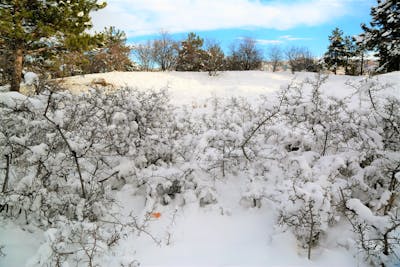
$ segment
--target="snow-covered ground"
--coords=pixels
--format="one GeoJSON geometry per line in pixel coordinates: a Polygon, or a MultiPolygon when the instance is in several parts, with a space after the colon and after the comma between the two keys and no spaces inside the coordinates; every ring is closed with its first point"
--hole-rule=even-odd
{"type": "MultiPolygon", "coordinates": [[[[161,247],[146,236],[135,237],[121,242],[121,248],[125,251],[134,251],[136,259],[144,266],[240,266],[321,266],[342,267],[363,266],[363,261],[359,261],[343,247],[338,246],[338,242],[346,243],[347,236],[325,241],[322,247],[315,250],[312,261],[307,260],[306,251],[296,245],[296,239],[288,232],[284,233],[275,227],[276,216],[271,206],[263,202],[262,208],[245,208],[239,204],[238,198],[243,194],[244,181],[239,181],[240,177],[232,177],[222,182],[217,182],[217,195],[221,196],[218,204],[211,207],[199,208],[197,203],[187,205],[182,208],[179,207],[174,219],[175,210],[170,208],[158,210],[162,215],[159,219],[154,219],[150,226],[149,231],[155,234],[162,242],[161,247]]],[[[129,207],[129,197],[125,197],[124,207],[129,207]]],[[[331,230],[338,231],[334,235],[343,231],[343,228],[331,230]]]]}
{"type": "MultiPolygon", "coordinates": [[[[195,105],[213,96],[222,97],[240,96],[248,98],[256,98],[261,94],[268,94],[277,90],[282,86],[285,86],[293,80],[301,81],[314,78],[315,73],[304,73],[276,72],[276,73],[260,71],[230,71],[228,72],[222,72],[215,76],[210,77],[207,72],[114,72],[71,77],[61,80],[63,86],[75,92],[84,91],[93,85],[93,81],[97,81],[102,78],[108,83],[116,88],[123,86],[134,88],[141,90],[152,89],[152,90],[167,89],[171,95],[171,102],[179,105],[184,104],[191,105],[195,105]]],[[[336,96],[341,96],[350,92],[350,87],[342,86],[349,81],[359,81],[365,77],[359,77],[340,75],[331,75],[324,87],[327,88],[327,92],[336,96]]],[[[399,73],[388,73],[390,74],[380,75],[379,78],[382,82],[392,84],[398,84],[399,73]]],[[[393,89],[395,94],[400,94],[398,87],[393,89]]]]}
{"type": "MultiPolygon", "coordinates": [[[[189,203],[183,206],[173,203],[167,206],[156,206],[160,216],[151,219],[148,230],[159,243],[143,233],[139,236],[135,234],[122,239],[118,247],[119,254],[129,254],[143,266],[301,266],[329,266],[336,267],[365,266],[364,260],[353,254],[347,247],[349,243],[348,226],[340,223],[329,230],[330,234],[322,240],[320,246],[312,252],[312,259],[308,261],[306,249],[298,247],[295,236],[288,231],[283,233],[275,223],[277,216],[269,200],[262,200],[262,207],[248,208],[239,201],[246,187],[244,179],[233,175],[229,175],[223,179],[218,179],[214,181],[218,203],[200,208],[197,202],[189,203]]],[[[274,73],[255,71],[247,72],[224,72],[215,77],[209,77],[206,73],[154,72],[132,72],[128,73],[118,72],[71,77],[62,80],[63,86],[75,92],[85,91],[102,77],[113,88],[124,86],[142,90],[166,88],[171,96],[171,102],[178,107],[185,105],[194,109],[206,106],[210,97],[243,97],[255,102],[260,95],[269,95],[273,98],[272,93],[294,81],[298,82],[314,78],[315,73],[274,73]]],[[[0,266],[9,267],[23,267],[37,251],[45,239],[39,231],[29,231],[14,227],[10,222],[0,222],[0,245],[4,245],[5,257],[0,257],[0,266]]],[[[124,214],[140,214],[146,207],[144,198],[136,194],[134,188],[127,183],[115,196],[119,201],[124,214]]],[[[322,88],[325,94],[340,97],[350,95],[353,91],[351,85],[361,81],[364,77],[330,76],[322,88]]],[[[400,97],[400,72],[378,76],[378,80],[388,84],[386,94],[400,97]]],[[[113,256],[105,259],[103,266],[120,266],[113,256]]],[[[3,101],[11,101],[3,95],[3,101]]]]}

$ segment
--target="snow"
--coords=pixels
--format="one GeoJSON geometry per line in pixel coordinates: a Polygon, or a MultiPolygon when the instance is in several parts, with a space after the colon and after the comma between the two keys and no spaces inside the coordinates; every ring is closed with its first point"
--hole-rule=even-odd
{"type": "MultiPolygon", "coordinates": [[[[152,218],[149,225],[149,230],[161,243],[157,243],[146,234],[131,234],[122,239],[113,253],[104,255],[104,266],[116,267],[137,259],[141,266],[308,266],[362,266],[366,263],[354,256],[346,247],[348,236],[340,236],[346,230],[346,226],[340,224],[329,232],[335,233],[322,240],[320,246],[314,250],[312,260],[308,260],[305,249],[298,245],[294,234],[275,225],[278,215],[270,200],[260,198],[260,205],[254,208],[241,202],[241,196],[254,198],[274,189],[259,186],[257,178],[257,170],[253,170],[252,183],[248,184],[247,177],[230,176],[212,181],[213,190],[208,182],[200,183],[197,189],[185,190],[181,200],[185,205],[179,205],[179,199],[169,199],[170,206],[155,205],[156,211],[162,216],[152,218]],[[217,198],[217,203],[201,207],[196,199],[203,196],[208,203],[217,198]]],[[[244,97],[255,102],[263,93],[274,98],[271,94],[294,80],[314,79],[315,73],[273,73],[257,71],[248,72],[223,72],[216,76],[211,77],[206,73],[156,72],[152,73],[138,72],[123,73],[117,72],[71,77],[61,81],[64,87],[69,88],[76,93],[87,90],[93,86],[92,81],[102,78],[116,87],[125,86],[145,91],[149,89],[167,89],[171,96],[172,103],[177,107],[185,105],[200,113],[212,105],[208,99],[212,97],[244,97]]],[[[37,257],[44,257],[49,249],[43,240],[54,238],[55,231],[51,229],[43,233],[37,230],[32,233],[10,224],[0,225],[0,245],[5,245],[6,257],[0,257],[0,266],[19,267],[32,260],[33,255],[38,251],[37,257]]],[[[347,160],[343,157],[327,156],[321,159],[312,151],[298,156],[294,151],[289,157],[292,164],[302,171],[301,175],[311,177],[316,173],[320,174],[318,184],[311,180],[304,183],[296,189],[321,205],[324,203],[323,187],[331,171],[345,166],[347,160]]],[[[127,221],[129,213],[140,216],[154,203],[131,184],[127,184],[114,194],[127,221]]],[[[323,86],[323,91],[331,96],[337,97],[352,96],[352,84],[361,83],[364,77],[336,76],[332,75],[323,86]]],[[[347,207],[355,211],[361,218],[382,229],[386,226],[386,220],[374,215],[359,199],[349,199],[346,203],[347,207]]],[[[380,75],[377,79],[389,84],[384,94],[395,96],[400,96],[400,72],[380,75]]],[[[18,102],[27,101],[40,108],[44,106],[14,91],[0,94],[0,103],[13,108],[18,102]]],[[[135,163],[139,160],[122,159],[114,169],[122,176],[132,176],[136,171],[135,163]]],[[[111,120],[110,130],[129,123],[127,114],[122,111],[112,113],[111,120]]],[[[236,131],[225,131],[209,130],[198,143],[209,141],[219,134],[227,136],[243,134],[236,131]]],[[[142,172],[140,179],[159,179],[162,185],[171,185],[171,181],[159,178],[157,173],[150,169],[142,172]]],[[[34,159],[38,159],[46,154],[48,148],[44,143],[30,148],[34,159]]],[[[293,140],[280,140],[279,137],[285,130],[276,125],[276,141],[291,145],[301,133],[292,132],[293,140]]],[[[61,126],[65,115],[62,111],[56,111],[53,120],[61,126]]],[[[162,174],[170,178],[181,171],[172,168],[162,174]]],[[[207,153],[212,157],[218,158],[222,154],[210,149],[207,153]]],[[[12,140],[22,145],[27,141],[13,135],[12,140]]],[[[280,178],[280,173],[274,173],[275,166],[270,166],[272,177],[280,178]]],[[[386,191],[382,202],[388,200],[390,194],[386,191]]],[[[27,185],[35,177],[25,177],[27,185]]],[[[76,147],[80,146],[71,141],[71,146],[76,147]]],[[[149,136],[158,141],[159,136],[149,136]]],[[[354,100],[354,108],[360,102],[354,100]]],[[[135,121],[133,129],[139,128],[135,121]]],[[[232,122],[241,118],[232,117],[232,122]]],[[[400,181],[400,176],[396,173],[396,178],[400,181]]],[[[235,130],[233,122],[231,126],[235,130]]]]}
{"type": "Polygon", "coordinates": [[[388,225],[388,218],[373,215],[370,209],[364,205],[363,205],[359,199],[350,199],[346,202],[346,206],[350,209],[354,211],[361,219],[366,221],[372,225],[382,230],[383,231],[388,225]]]}
{"type": "Polygon", "coordinates": [[[113,116],[113,121],[115,124],[127,122],[127,117],[124,113],[120,112],[116,112],[113,116]]]}
{"type": "MultiPolygon", "coordinates": [[[[343,248],[324,247],[317,252],[314,260],[308,261],[301,250],[297,247],[295,238],[289,232],[283,233],[274,226],[275,215],[271,206],[264,202],[261,208],[248,209],[241,207],[237,200],[242,188],[241,184],[237,181],[229,181],[217,182],[218,195],[224,194],[224,196],[216,206],[199,209],[198,204],[188,204],[179,210],[173,223],[173,227],[169,228],[171,224],[174,211],[173,209],[158,210],[163,214],[159,219],[151,221],[150,231],[163,241],[162,246],[158,245],[145,235],[133,238],[129,238],[121,243],[119,250],[126,250],[135,251],[135,258],[144,266],[275,266],[353,266],[357,264],[351,254],[343,248]],[[166,229],[172,229],[170,237],[166,233],[166,229]],[[169,246],[165,241],[169,238],[169,246]]],[[[126,201],[130,197],[125,194],[129,191],[127,187],[119,198],[126,199],[122,203],[125,208],[131,211],[140,210],[141,204],[133,206],[126,201]]]]}
{"type": "Polygon", "coordinates": [[[30,160],[35,161],[46,155],[48,147],[47,145],[42,143],[42,144],[30,147],[30,151],[31,150],[33,155],[32,155],[30,160]]]}
{"type": "Polygon", "coordinates": [[[39,77],[36,73],[32,72],[26,72],[24,75],[24,83],[27,85],[38,85],[39,83],[39,77]]]}
{"type": "Polygon", "coordinates": [[[44,106],[43,102],[40,101],[36,99],[29,98],[26,96],[20,93],[16,92],[5,92],[0,94],[0,104],[4,105],[10,108],[15,108],[18,104],[25,103],[26,103],[33,106],[32,107],[39,109],[43,107],[44,106]]]}
{"type": "MultiPolygon", "coordinates": [[[[210,76],[205,72],[113,72],[97,74],[93,74],[64,78],[61,82],[63,86],[74,92],[80,92],[85,91],[92,87],[91,83],[95,80],[102,79],[111,84],[116,88],[121,87],[126,87],[135,88],[141,90],[154,90],[167,89],[171,96],[171,102],[177,106],[186,105],[199,106],[207,99],[211,97],[245,97],[249,99],[256,99],[262,94],[269,94],[276,91],[282,87],[286,86],[292,81],[301,81],[315,78],[315,73],[302,72],[293,74],[289,72],[276,72],[276,73],[260,71],[229,71],[227,72],[221,72],[216,76],[210,76]]],[[[342,97],[351,93],[353,88],[345,84],[350,82],[355,83],[361,82],[366,77],[360,77],[341,75],[330,75],[329,80],[322,86],[329,95],[338,97],[342,97]]],[[[398,84],[399,71],[378,76],[379,81],[391,85],[398,84]]],[[[389,91],[395,95],[400,95],[400,87],[392,87],[389,91]]]]}
{"type": "MultiPolygon", "coordinates": [[[[101,74],[94,74],[70,77],[62,81],[64,87],[70,88],[76,92],[87,90],[93,80],[104,78],[109,83],[113,84],[114,87],[125,86],[142,90],[151,89],[157,90],[162,89],[167,89],[172,95],[171,99],[173,104],[182,105],[180,104],[196,105],[207,98],[214,96],[218,97],[243,96],[251,97],[254,95],[265,94],[278,90],[282,84],[286,84],[294,77],[289,73],[277,73],[277,74],[258,71],[251,71],[247,72],[222,72],[217,76],[210,77],[206,72],[202,73],[190,72],[113,72],[101,74]]],[[[312,73],[305,76],[313,77],[312,73]]],[[[305,75],[300,74],[300,79],[305,75]]]]}
{"type": "Polygon", "coordinates": [[[36,253],[38,248],[43,240],[43,238],[40,231],[35,230],[27,228],[25,229],[21,229],[10,223],[4,222],[0,222],[0,244],[6,244],[3,252],[7,255],[4,257],[0,257],[0,266],[11,267],[20,267],[25,266],[26,261],[36,253]]]}
{"type": "Polygon", "coordinates": [[[26,100],[27,98],[27,97],[17,92],[4,92],[6,93],[2,93],[0,99],[0,104],[2,104],[8,107],[15,107],[17,104],[22,102],[26,100]]]}

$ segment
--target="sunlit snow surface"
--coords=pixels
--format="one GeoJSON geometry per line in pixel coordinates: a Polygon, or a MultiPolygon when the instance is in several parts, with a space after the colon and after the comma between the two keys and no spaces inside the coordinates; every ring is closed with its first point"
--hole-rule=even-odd
{"type": "MultiPolygon", "coordinates": [[[[94,74],[70,77],[62,81],[65,86],[76,92],[80,91],[84,91],[93,86],[93,81],[103,78],[107,83],[111,84],[116,88],[123,86],[145,90],[154,89],[152,90],[167,89],[171,95],[171,102],[177,105],[187,104],[189,105],[201,103],[203,100],[214,96],[221,97],[241,96],[248,98],[256,98],[261,94],[269,94],[277,90],[282,86],[286,86],[293,81],[301,82],[307,79],[313,79],[316,73],[299,73],[281,72],[275,73],[259,71],[230,71],[228,72],[222,72],[215,76],[210,77],[207,72],[113,72],[101,74],[94,74]]],[[[323,86],[326,90],[326,92],[335,96],[341,96],[349,94],[352,90],[346,83],[360,81],[366,77],[359,77],[340,75],[335,76],[331,75],[328,80],[323,86]]],[[[377,76],[377,79],[382,82],[394,85],[399,84],[400,73],[396,72],[377,76]]],[[[389,90],[396,95],[400,95],[400,88],[395,86],[389,90]]]]}

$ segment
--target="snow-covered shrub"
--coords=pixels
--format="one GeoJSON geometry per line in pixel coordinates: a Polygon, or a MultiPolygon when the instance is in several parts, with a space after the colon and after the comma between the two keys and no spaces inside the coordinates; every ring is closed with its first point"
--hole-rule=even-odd
{"type": "MultiPolygon", "coordinates": [[[[85,254],[90,260],[95,257],[87,254],[99,253],[98,248],[106,250],[100,243],[103,235],[97,237],[93,234],[101,233],[108,229],[100,221],[108,217],[115,206],[113,189],[118,189],[126,182],[138,185],[145,180],[138,177],[140,170],[168,165],[175,160],[174,140],[179,136],[166,92],[141,92],[126,88],[111,93],[93,89],[87,93],[78,95],[59,91],[57,87],[50,86],[41,94],[34,97],[25,97],[17,93],[3,93],[0,104],[0,143],[2,174],[0,200],[0,214],[14,219],[18,218],[46,229],[53,228],[60,233],[71,225],[72,229],[68,235],[52,242],[52,246],[59,246],[61,241],[69,243],[65,251],[57,252],[57,259],[51,263],[43,261],[44,266],[59,263],[58,257],[75,257],[80,260],[85,254]],[[88,244],[77,250],[68,246],[80,243],[75,238],[83,238],[82,244],[88,244]],[[97,241],[95,247],[90,247],[93,242],[95,236],[97,241]],[[89,230],[84,226],[91,225],[89,230]]],[[[169,188],[168,196],[178,193],[169,188]]]]}
{"type": "Polygon", "coordinates": [[[314,80],[306,80],[299,84],[295,84],[291,85],[291,92],[283,102],[282,107],[282,115],[291,130],[295,132],[298,140],[288,144],[286,150],[301,149],[310,150],[319,152],[322,156],[340,151],[354,135],[354,129],[351,128],[348,109],[349,99],[340,99],[328,96],[322,92],[322,85],[327,81],[327,76],[323,76],[318,74],[314,80]]]}
{"type": "Polygon", "coordinates": [[[355,139],[360,145],[356,148],[360,149],[357,157],[352,158],[352,166],[348,172],[347,185],[342,191],[342,198],[343,212],[351,224],[357,236],[356,242],[359,248],[364,254],[366,259],[373,265],[390,265],[399,260],[400,242],[400,201],[399,197],[400,179],[400,155],[399,151],[400,143],[400,101],[394,97],[379,97],[378,91],[385,87],[373,80],[363,80],[356,87],[358,95],[365,100],[357,122],[361,129],[355,139]]]}
{"type": "MultiPolygon", "coordinates": [[[[348,186],[343,191],[343,211],[352,226],[356,236],[356,244],[367,260],[373,265],[378,265],[389,266],[398,261],[399,257],[400,243],[400,215],[399,191],[400,157],[398,152],[391,152],[384,155],[380,155],[366,166],[360,168],[359,172],[350,177],[348,186]]],[[[358,163],[361,165],[365,164],[365,161],[358,163]]]]}
{"type": "Polygon", "coordinates": [[[163,205],[167,205],[174,201],[175,201],[177,205],[184,205],[184,200],[181,194],[186,190],[197,188],[197,184],[191,179],[193,170],[189,168],[185,170],[182,170],[177,168],[165,166],[158,166],[160,167],[152,166],[154,167],[138,170],[138,182],[144,190],[144,194],[146,195],[146,200],[151,202],[151,204],[158,203],[163,205]]]}
{"type": "MultiPolygon", "coordinates": [[[[240,98],[211,98],[203,105],[175,109],[170,106],[167,92],[145,92],[129,89],[103,91],[95,90],[75,96],[67,92],[46,91],[38,96],[27,98],[15,93],[4,93],[0,99],[0,153],[1,175],[0,212],[1,216],[18,217],[52,231],[54,237],[46,244],[54,265],[66,261],[70,263],[74,255],[86,264],[96,264],[98,256],[90,263],[90,255],[106,254],[109,235],[117,226],[140,230],[136,224],[104,223],[114,208],[115,192],[128,183],[135,193],[145,198],[145,213],[165,205],[177,206],[196,204],[202,207],[218,203],[217,184],[232,178],[240,180],[242,193],[236,200],[247,208],[259,208],[266,204],[272,206],[282,229],[291,231],[298,240],[300,247],[307,249],[309,259],[313,248],[323,243],[330,227],[346,218],[354,230],[357,244],[372,264],[389,263],[394,262],[399,245],[399,177],[400,122],[399,101],[396,97],[380,98],[377,90],[383,86],[373,81],[367,80],[355,85],[357,99],[328,97],[322,89],[326,77],[318,76],[314,79],[284,86],[276,96],[265,96],[253,102],[240,98]],[[69,251],[77,254],[64,254],[69,251]]],[[[122,266],[131,264],[134,260],[129,258],[122,266]]],[[[39,264],[47,263],[44,258],[39,264]]]]}
{"type": "Polygon", "coordinates": [[[202,169],[212,174],[216,177],[220,176],[224,177],[228,173],[234,174],[244,168],[245,162],[241,148],[242,141],[247,130],[255,116],[255,112],[247,100],[240,98],[233,98],[221,100],[213,97],[209,102],[213,103],[210,106],[211,112],[201,117],[202,127],[203,131],[200,136],[200,141],[197,148],[198,154],[197,161],[202,169]]]}
{"type": "MultiPolygon", "coordinates": [[[[33,267],[58,266],[86,266],[90,267],[99,266],[106,266],[107,255],[118,252],[113,249],[118,243],[122,236],[127,234],[127,232],[131,230],[129,226],[118,223],[96,222],[98,223],[71,221],[65,218],[60,218],[54,227],[48,229],[45,233],[46,241],[40,247],[37,254],[30,260],[28,266],[33,267]]],[[[119,255],[116,263],[119,266],[138,266],[137,261],[126,255],[119,255]]]]}
{"type": "MultiPolygon", "coordinates": [[[[1,196],[2,205],[12,206],[17,210],[21,209],[29,213],[35,213],[49,220],[57,214],[79,217],[73,210],[83,202],[92,204],[106,199],[107,186],[115,187],[119,182],[134,181],[135,169],[149,166],[161,162],[168,163],[173,160],[174,152],[172,139],[176,133],[166,92],[141,93],[137,91],[125,89],[106,94],[100,91],[92,91],[86,94],[75,95],[65,92],[48,92],[35,98],[19,99],[17,102],[2,106],[1,130],[2,164],[7,165],[8,185],[1,196]],[[31,103],[37,103],[36,107],[31,103]]],[[[88,215],[94,220],[102,214],[94,214],[88,215]]]]}
{"type": "MultiPolygon", "coordinates": [[[[289,178],[287,186],[283,186],[283,195],[288,196],[294,205],[279,207],[281,222],[294,229],[294,233],[304,245],[304,236],[298,227],[323,233],[329,224],[334,222],[342,215],[347,218],[353,227],[359,248],[373,265],[393,263],[398,258],[400,221],[398,192],[399,188],[399,181],[396,177],[400,170],[399,100],[394,97],[384,97],[378,92],[386,87],[372,79],[362,80],[359,85],[354,86],[357,90],[354,95],[359,96],[357,108],[352,104],[351,99],[338,99],[324,96],[319,89],[324,79],[318,78],[314,81],[307,81],[293,94],[289,94],[281,110],[285,124],[292,131],[287,135],[283,134],[280,140],[293,140],[286,146],[288,155],[280,161],[285,178],[289,178]],[[324,196],[323,202],[318,202],[311,197],[316,195],[308,190],[310,181],[315,184],[316,192],[324,196]],[[304,163],[292,166],[286,162],[291,161],[293,153],[304,163]],[[305,150],[315,153],[315,163],[310,162],[305,150]],[[311,85],[311,92],[308,96],[306,89],[311,85]],[[308,174],[304,176],[304,170],[308,170],[308,174]],[[336,160],[331,164],[326,163],[332,160],[336,160]],[[313,213],[314,206],[318,212],[313,213]]],[[[287,203],[287,200],[282,200],[277,203],[287,203]]],[[[310,234],[308,242],[313,241],[310,234]]]]}
{"type": "Polygon", "coordinates": [[[279,212],[279,224],[283,225],[290,228],[303,248],[307,248],[308,259],[311,259],[311,252],[312,248],[318,245],[321,239],[330,225],[336,222],[338,215],[334,207],[334,195],[335,189],[329,176],[334,172],[334,168],[339,164],[326,164],[326,161],[334,160],[334,158],[328,158],[320,157],[318,153],[314,152],[308,152],[304,153],[298,152],[294,156],[288,155],[288,158],[285,162],[284,173],[285,179],[281,184],[277,186],[277,192],[272,192],[271,197],[277,204],[277,209],[279,212]]]}
{"type": "MultiPolygon", "coordinates": [[[[54,99],[52,92],[46,97],[40,96],[43,104],[36,107],[31,105],[32,101],[28,99],[14,107],[10,106],[2,106],[4,114],[11,113],[12,115],[4,117],[4,124],[1,130],[2,136],[2,145],[7,156],[11,158],[11,162],[7,162],[8,167],[7,171],[9,183],[3,191],[1,197],[2,205],[10,209],[9,215],[24,213],[27,220],[47,226],[59,215],[65,215],[72,219],[80,218],[80,214],[93,220],[102,215],[99,207],[95,208],[97,201],[105,201],[106,198],[100,184],[95,182],[96,175],[88,171],[91,162],[85,159],[82,149],[83,137],[79,140],[82,146],[77,141],[80,136],[76,132],[80,126],[69,121],[64,115],[64,109],[69,106],[62,102],[61,98],[67,99],[71,96],[57,95],[54,99]],[[57,109],[58,104],[64,107],[57,109]]],[[[75,111],[67,114],[76,115],[75,111]]]]}
{"type": "Polygon", "coordinates": [[[399,141],[399,101],[395,98],[377,98],[377,91],[385,86],[370,80],[360,82],[361,86],[356,94],[361,99],[358,107],[354,107],[351,98],[343,99],[328,97],[322,93],[321,88],[325,78],[318,75],[315,80],[309,80],[302,83],[288,85],[291,89],[284,97],[278,113],[275,125],[264,127],[262,133],[256,133],[251,137],[269,157],[254,157],[247,190],[254,199],[266,197],[276,203],[280,223],[293,231],[302,246],[308,248],[309,257],[313,246],[317,244],[330,225],[335,224],[343,215],[349,219],[354,228],[360,249],[366,252],[366,256],[376,264],[392,261],[398,251],[399,239],[399,201],[398,197],[399,183],[397,178],[400,168],[399,141]],[[378,227],[358,214],[345,203],[348,198],[354,203],[359,202],[359,210],[365,210],[380,222],[385,221],[384,226],[378,227]],[[274,189],[268,189],[263,181],[274,184],[274,189]],[[268,137],[261,143],[258,138],[264,133],[268,137]],[[251,190],[255,183],[257,190],[251,190]]]}

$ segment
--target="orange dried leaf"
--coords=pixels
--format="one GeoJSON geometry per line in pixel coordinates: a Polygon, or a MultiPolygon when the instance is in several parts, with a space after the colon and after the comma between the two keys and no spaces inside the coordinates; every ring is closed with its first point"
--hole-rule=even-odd
{"type": "Polygon", "coordinates": [[[161,217],[161,213],[159,212],[153,212],[155,213],[151,213],[150,215],[152,218],[156,218],[157,219],[161,217]]]}

